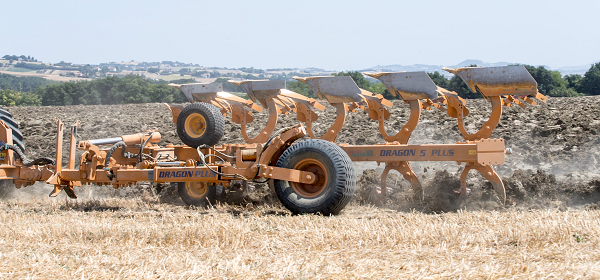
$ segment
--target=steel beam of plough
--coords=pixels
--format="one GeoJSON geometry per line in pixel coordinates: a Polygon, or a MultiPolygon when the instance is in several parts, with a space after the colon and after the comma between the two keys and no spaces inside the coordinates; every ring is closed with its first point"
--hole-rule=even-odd
{"type": "Polygon", "coordinates": [[[466,166],[461,177],[461,187],[460,192],[462,196],[466,195],[466,180],[466,174],[472,169],[479,171],[484,177],[492,183],[500,199],[504,204],[506,197],[504,187],[502,182],[491,166],[504,164],[505,158],[505,144],[503,139],[482,139],[477,141],[460,142],[456,144],[408,145],[387,143],[379,145],[339,145],[349,155],[352,161],[373,161],[385,163],[385,168],[381,175],[381,187],[383,196],[387,195],[385,182],[389,171],[396,170],[411,184],[415,196],[423,198],[423,190],[418,178],[410,166],[409,161],[455,161],[459,163],[465,162],[466,166]]]}
{"type": "Polygon", "coordinates": [[[351,145],[341,144],[340,147],[348,154],[352,161],[400,162],[405,161],[455,161],[460,163],[465,162],[475,162],[482,165],[499,165],[504,164],[504,160],[505,148],[503,139],[483,139],[478,141],[474,141],[460,142],[456,144],[440,144],[410,145],[389,143],[374,145],[351,145]]]}

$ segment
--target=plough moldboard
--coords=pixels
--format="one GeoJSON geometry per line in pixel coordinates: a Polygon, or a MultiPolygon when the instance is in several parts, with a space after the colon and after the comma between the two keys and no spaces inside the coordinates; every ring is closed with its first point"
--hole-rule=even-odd
{"type": "MultiPolygon", "coordinates": [[[[319,117],[315,110],[323,111],[326,107],[316,100],[286,89],[286,82],[282,80],[229,81],[243,88],[250,100],[225,92],[221,84],[196,84],[170,85],[181,90],[192,104],[186,105],[167,104],[172,113],[179,137],[185,145],[158,146],[161,136],[157,130],[105,139],[78,141],[75,136],[79,121],[71,126],[69,158],[66,168],[61,165],[64,123],[56,119],[58,132],[56,160],[44,158],[28,161],[23,152],[22,136],[10,114],[2,109],[0,123],[0,179],[12,180],[17,187],[28,186],[39,180],[54,185],[53,197],[64,189],[69,197],[76,198],[74,187],[84,184],[111,185],[116,188],[133,185],[140,181],[160,183],[177,183],[180,196],[188,205],[205,206],[218,200],[218,188],[228,187],[235,181],[273,181],[274,189],[282,203],[294,213],[307,213],[338,214],[352,198],[356,182],[352,161],[374,161],[385,165],[381,178],[381,189],[385,190],[386,178],[391,170],[396,170],[411,184],[416,198],[423,198],[423,187],[410,165],[410,161],[452,161],[466,165],[461,175],[460,196],[467,195],[466,178],[470,170],[477,170],[492,184],[500,200],[504,203],[506,196],[504,185],[492,166],[504,163],[506,152],[504,140],[490,138],[500,119],[503,106],[536,104],[535,99],[545,102],[546,98],[538,92],[536,82],[523,66],[473,67],[444,69],[461,77],[473,92],[479,92],[493,106],[490,117],[479,130],[471,134],[465,128],[464,119],[469,113],[465,101],[455,93],[435,85],[426,72],[377,72],[364,74],[380,80],[392,95],[400,97],[409,106],[411,113],[403,127],[393,134],[385,130],[385,121],[389,119],[392,103],[381,96],[359,88],[349,76],[321,76],[294,78],[307,84],[318,97],[336,108],[336,119],[323,135],[314,135],[313,124],[319,117]],[[446,144],[408,145],[409,140],[419,121],[421,110],[441,110],[456,120],[464,141],[446,144]],[[335,139],[343,127],[347,114],[358,110],[366,111],[370,119],[378,122],[378,128],[385,142],[371,145],[334,144],[335,139]],[[230,116],[233,122],[239,125],[246,144],[218,144],[224,133],[224,116],[230,116]],[[254,138],[248,135],[247,125],[254,120],[252,111],[268,110],[269,120],[254,138]],[[278,115],[295,113],[299,125],[275,131],[278,115]],[[76,160],[75,149],[84,151],[80,158],[76,160]]],[[[382,196],[388,195],[386,191],[381,191],[382,196]]]]}

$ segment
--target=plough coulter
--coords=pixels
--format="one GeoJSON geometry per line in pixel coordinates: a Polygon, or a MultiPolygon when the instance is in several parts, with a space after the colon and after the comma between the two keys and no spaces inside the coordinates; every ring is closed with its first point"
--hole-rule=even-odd
{"type": "Polygon", "coordinates": [[[356,182],[352,161],[374,161],[385,165],[381,178],[381,189],[385,190],[386,178],[391,170],[396,170],[411,184],[416,198],[423,198],[423,187],[410,165],[410,161],[453,161],[465,165],[461,178],[460,196],[467,196],[466,177],[470,170],[476,170],[492,183],[499,199],[504,203],[506,195],[503,183],[492,167],[504,163],[506,152],[504,140],[490,138],[500,119],[503,106],[535,104],[534,98],[543,102],[547,98],[538,92],[536,82],[522,65],[499,67],[473,67],[444,69],[461,77],[473,92],[479,92],[492,106],[491,116],[477,132],[471,134],[465,129],[464,118],[469,114],[465,101],[455,93],[435,85],[426,72],[380,72],[364,74],[380,80],[392,95],[400,97],[409,106],[411,113],[405,124],[397,133],[387,133],[384,122],[391,117],[388,109],[393,104],[381,96],[359,88],[349,76],[321,76],[294,78],[309,85],[319,98],[336,108],[336,119],[323,135],[315,135],[312,124],[320,118],[315,111],[326,109],[321,102],[288,90],[284,80],[229,81],[243,89],[251,100],[247,100],[223,91],[222,84],[195,84],[171,85],[181,90],[192,104],[185,105],[168,104],[180,138],[185,145],[168,145],[159,148],[160,133],[152,130],[114,138],[78,141],[75,136],[79,123],[72,124],[67,168],[62,167],[63,123],[56,118],[58,131],[56,159],[44,158],[28,161],[22,151],[24,147],[18,127],[8,112],[1,110],[0,129],[0,179],[12,180],[17,187],[30,185],[39,180],[54,185],[53,197],[64,189],[69,197],[76,198],[74,187],[84,184],[111,185],[116,188],[133,185],[141,180],[159,183],[177,183],[180,196],[188,205],[205,206],[216,201],[218,187],[228,187],[235,181],[273,181],[274,190],[284,206],[294,213],[320,213],[326,215],[339,213],[352,198],[356,182]],[[464,141],[446,144],[409,145],[408,141],[418,123],[422,109],[429,110],[435,107],[456,119],[464,141]],[[385,142],[368,145],[334,144],[348,113],[363,109],[371,119],[378,122],[379,131],[385,142]],[[239,125],[246,144],[218,144],[224,133],[224,116],[230,116],[233,122],[239,125]],[[268,122],[256,136],[250,138],[246,126],[254,120],[252,111],[269,111],[268,122]],[[300,124],[275,131],[278,115],[294,113],[300,124]],[[75,148],[84,151],[79,159],[75,159],[75,148]]]}

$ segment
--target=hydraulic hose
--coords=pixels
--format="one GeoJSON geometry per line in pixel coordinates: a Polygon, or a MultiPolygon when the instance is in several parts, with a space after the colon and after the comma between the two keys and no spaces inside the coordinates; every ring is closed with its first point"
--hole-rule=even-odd
{"type": "Polygon", "coordinates": [[[118,148],[123,147],[121,154],[124,158],[133,158],[125,152],[126,143],[122,141],[120,141],[111,146],[107,152],[105,161],[104,166],[105,169],[108,169],[108,166],[110,162],[110,160],[113,154],[118,148]]]}
{"type": "Polygon", "coordinates": [[[138,156],[140,163],[143,159],[143,150],[144,148],[150,140],[155,133],[156,132],[152,132],[148,138],[144,141],[143,139],[143,135],[141,140],[142,142],[140,147],[140,151],[138,155],[138,156]]]}
{"type": "MultiPolygon", "coordinates": [[[[258,154],[258,162],[260,162],[260,158],[262,157],[262,154],[271,143],[274,138],[288,130],[292,128],[291,127],[287,127],[279,130],[274,134],[270,136],[270,137],[265,144],[261,150],[260,154],[258,154]]],[[[253,179],[254,182],[262,183],[266,183],[269,179],[267,179],[263,181],[258,181],[257,179],[253,179]]],[[[253,178],[257,178],[255,177],[258,176],[260,169],[258,167],[256,173],[253,178]]]]}
{"type": "Polygon", "coordinates": [[[46,157],[41,157],[30,161],[27,158],[18,146],[17,146],[6,144],[2,142],[1,144],[0,142],[0,151],[9,150],[13,150],[15,153],[16,157],[20,159],[25,166],[29,167],[33,165],[45,165],[49,164],[54,165],[55,163],[54,159],[53,159],[46,157]]]}

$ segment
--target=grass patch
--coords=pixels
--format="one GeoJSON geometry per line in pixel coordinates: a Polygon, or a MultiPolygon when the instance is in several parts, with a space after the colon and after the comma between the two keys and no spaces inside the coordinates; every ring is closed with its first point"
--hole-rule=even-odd
{"type": "Polygon", "coordinates": [[[6,68],[5,72],[6,71],[11,72],[35,72],[36,70],[29,69],[17,67],[9,67],[11,68],[6,68]]]}
{"type": "Polygon", "coordinates": [[[159,78],[166,81],[169,81],[183,79],[194,78],[188,75],[184,76],[182,76],[178,73],[176,74],[164,75],[160,75],[160,77],[159,78]]]}

